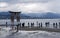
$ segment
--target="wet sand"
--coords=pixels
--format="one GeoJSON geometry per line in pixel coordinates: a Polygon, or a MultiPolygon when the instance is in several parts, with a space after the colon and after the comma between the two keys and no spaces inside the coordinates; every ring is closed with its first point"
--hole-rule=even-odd
{"type": "Polygon", "coordinates": [[[34,31],[39,30],[44,31],[55,32],[60,32],[60,29],[54,28],[49,28],[37,27],[30,27],[32,28],[26,27],[20,27],[19,30],[23,30],[30,31],[34,31]]]}

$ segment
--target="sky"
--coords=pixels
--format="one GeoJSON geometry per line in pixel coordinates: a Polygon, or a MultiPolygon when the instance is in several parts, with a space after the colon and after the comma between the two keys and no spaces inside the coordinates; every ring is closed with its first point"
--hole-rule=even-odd
{"type": "Polygon", "coordinates": [[[60,13],[60,0],[0,0],[0,12],[13,11],[19,11],[17,12],[21,11],[23,13],[43,13],[47,12],[60,13]]]}

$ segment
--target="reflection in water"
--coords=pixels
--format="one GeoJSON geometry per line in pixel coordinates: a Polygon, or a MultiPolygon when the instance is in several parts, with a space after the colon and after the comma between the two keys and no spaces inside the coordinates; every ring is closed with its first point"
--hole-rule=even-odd
{"type": "Polygon", "coordinates": [[[60,38],[60,33],[55,32],[51,32],[41,31],[23,31],[15,32],[4,30],[2,31],[0,31],[0,38],[60,38]]]}

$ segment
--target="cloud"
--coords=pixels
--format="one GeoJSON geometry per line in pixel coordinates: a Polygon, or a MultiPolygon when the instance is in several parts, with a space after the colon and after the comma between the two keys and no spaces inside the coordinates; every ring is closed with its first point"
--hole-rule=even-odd
{"type": "Polygon", "coordinates": [[[8,10],[7,6],[8,8],[8,3],[4,2],[0,2],[0,12],[3,11],[7,11],[8,10]]]}
{"type": "Polygon", "coordinates": [[[8,4],[3,2],[0,2],[0,8],[3,8],[8,6],[8,4]]]}
{"type": "Polygon", "coordinates": [[[4,0],[1,1],[3,3],[0,3],[1,5],[0,5],[0,11],[9,11],[10,9],[11,11],[22,11],[23,13],[58,12],[59,13],[60,12],[60,0],[24,0],[24,1],[23,0],[10,0],[10,1],[6,0],[4,1],[4,0]],[[10,2],[8,3],[8,2],[10,2]],[[14,1],[14,2],[13,1],[14,1]],[[12,2],[13,2],[13,3],[12,2]]]}
{"type": "Polygon", "coordinates": [[[49,2],[48,5],[48,10],[50,10],[50,11],[59,13],[60,11],[60,0],[54,0],[56,1],[49,2]]]}
{"type": "Polygon", "coordinates": [[[13,3],[28,3],[39,2],[44,2],[42,3],[53,1],[51,0],[1,0],[0,2],[4,2],[13,3]]]}
{"type": "Polygon", "coordinates": [[[0,8],[0,10],[7,11],[11,10],[12,11],[21,11],[25,13],[33,13],[31,12],[35,13],[40,12],[47,11],[47,4],[45,3],[46,4],[42,3],[20,3],[16,4],[11,4],[7,6],[9,7],[2,8],[4,7],[0,8]]]}

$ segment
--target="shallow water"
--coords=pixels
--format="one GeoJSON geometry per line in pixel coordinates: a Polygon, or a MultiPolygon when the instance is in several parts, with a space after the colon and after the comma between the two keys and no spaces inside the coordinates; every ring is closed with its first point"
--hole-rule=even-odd
{"type": "Polygon", "coordinates": [[[0,38],[60,38],[60,33],[54,32],[41,31],[22,31],[22,30],[18,32],[14,33],[13,31],[8,31],[11,29],[7,28],[5,28],[1,30],[0,33],[0,38]]]}

